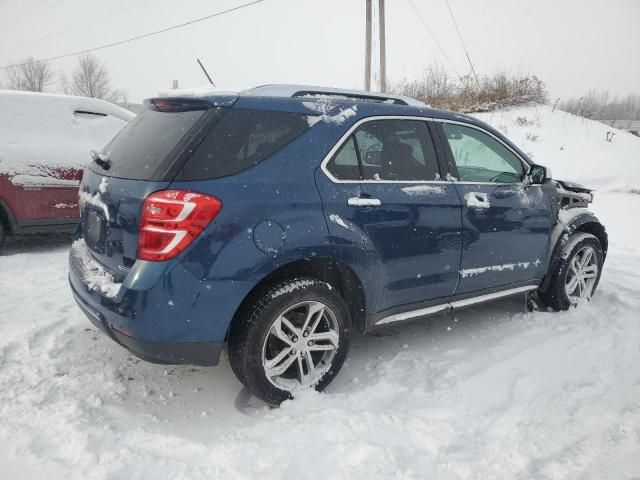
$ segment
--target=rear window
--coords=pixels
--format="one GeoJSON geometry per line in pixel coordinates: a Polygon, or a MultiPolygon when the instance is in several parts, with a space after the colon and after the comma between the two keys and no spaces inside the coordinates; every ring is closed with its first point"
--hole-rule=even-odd
{"type": "Polygon", "coordinates": [[[235,174],[252,167],[277,152],[308,129],[309,125],[304,115],[284,112],[237,109],[229,110],[216,125],[195,151],[178,176],[179,180],[194,180],[218,178],[235,174]]]}
{"type": "Polygon", "coordinates": [[[164,112],[152,110],[145,110],[137,116],[104,148],[103,155],[109,162],[109,168],[105,170],[102,166],[95,162],[90,165],[93,170],[103,175],[121,178],[139,180],[148,180],[154,178],[154,174],[160,169],[184,136],[204,114],[206,110],[198,110],[174,112],[164,112]]]}

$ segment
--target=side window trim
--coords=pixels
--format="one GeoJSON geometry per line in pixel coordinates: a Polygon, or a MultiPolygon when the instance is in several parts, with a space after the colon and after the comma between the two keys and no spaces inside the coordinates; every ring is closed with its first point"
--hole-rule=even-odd
{"type": "MultiPolygon", "coordinates": [[[[521,155],[499,138],[485,129],[466,122],[461,122],[445,119],[434,119],[432,120],[437,126],[437,130],[444,149],[449,170],[452,176],[459,178],[456,164],[449,144],[446,138],[442,124],[446,123],[458,125],[475,129],[487,135],[499,143],[507,149],[522,163],[525,173],[529,170],[530,165],[521,155]]],[[[463,184],[486,185],[496,185],[496,182],[484,182],[462,181],[456,181],[455,183],[463,184]]],[[[524,178],[518,182],[500,183],[503,185],[514,185],[523,184],[524,178]]]]}
{"type": "MultiPolygon", "coordinates": [[[[457,169],[449,146],[445,138],[441,123],[447,123],[456,124],[476,129],[490,136],[510,151],[522,162],[525,172],[529,169],[530,165],[520,154],[495,135],[481,127],[465,122],[439,118],[396,115],[394,116],[375,116],[363,118],[352,125],[339,139],[325,156],[321,164],[321,169],[327,178],[334,183],[356,184],[360,183],[391,184],[395,183],[434,184],[448,184],[453,183],[445,179],[448,173],[457,178],[457,169]],[[440,164],[441,176],[444,172],[444,177],[439,180],[409,180],[405,181],[393,180],[338,180],[327,170],[327,165],[330,160],[355,131],[363,124],[367,122],[388,119],[411,120],[424,121],[428,125],[433,122],[438,135],[434,136],[433,131],[429,128],[435,146],[439,144],[443,148],[446,162],[446,167],[440,164]]],[[[467,182],[458,181],[454,183],[465,184],[482,184],[495,185],[495,182],[467,182]]],[[[358,157],[359,167],[362,168],[356,141],[356,150],[358,157]]],[[[436,154],[439,158],[440,153],[436,146],[436,154]]],[[[522,181],[510,184],[520,184],[522,181]]]]}
{"type": "Polygon", "coordinates": [[[359,145],[355,134],[355,129],[347,139],[348,142],[350,137],[354,143],[354,147],[358,164],[359,174],[360,177],[359,180],[362,181],[364,180],[364,169],[361,157],[359,145]]]}
{"type": "Polygon", "coordinates": [[[439,167],[440,175],[440,180],[446,180],[448,173],[455,177],[457,176],[457,168],[454,163],[452,164],[449,154],[448,146],[445,146],[443,139],[444,138],[440,131],[442,128],[440,124],[430,119],[427,123],[436,152],[437,159],[439,167]]]}
{"type": "MultiPolygon", "coordinates": [[[[325,176],[333,183],[356,184],[364,183],[379,184],[449,184],[452,183],[443,178],[439,180],[366,180],[364,178],[358,145],[354,134],[357,129],[364,124],[369,122],[383,120],[407,120],[420,121],[425,123],[433,143],[436,150],[436,157],[438,157],[437,141],[434,137],[429,126],[429,122],[434,120],[433,118],[404,115],[390,115],[386,116],[375,116],[363,118],[352,125],[339,139],[325,156],[320,166],[325,176]],[[340,149],[352,136],[355,143],[359,166],[362,179],[358,180],[341,180],[334,177],[328,169],[327,166],[330,161],[340,149]]],[[[438,159],[439,170],[441,170],[440,164],[438,159]]]]}

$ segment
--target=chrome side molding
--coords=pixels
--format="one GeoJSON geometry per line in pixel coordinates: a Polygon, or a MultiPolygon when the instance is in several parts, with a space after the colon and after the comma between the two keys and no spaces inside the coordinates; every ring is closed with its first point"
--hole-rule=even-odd
{"type": "Polygon", "coordinates": [[[466,299],[454,301],[410,311],[392,315],[383,318],[375,323],[375,325],[380,325],[402,321],[429,315],[443,311],[464,307],[475,304],[482,303],[496,299],[530,291],[538,289],[538,285],[528,285],[477,296],[466,299]]]}

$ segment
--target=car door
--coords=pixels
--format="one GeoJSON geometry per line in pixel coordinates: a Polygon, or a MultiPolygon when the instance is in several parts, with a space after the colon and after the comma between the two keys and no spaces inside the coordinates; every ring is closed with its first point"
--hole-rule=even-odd
{"type": "Polygon", "coordinates": [[[24,167],[40,174],[36,175],[20,174],[0,178],[0,182],[4,183],[5,193],[12,208],[13,213],[21,226],[47,225],[58,223],[64,223],[70,219],[77,219],[78,215],[78,187],[83,171],[79,169],[50,168],[41,166],[28,166],[24,167]],[[6,183],[2,182],[3,178],[7,179],[6,183]]]}
{"type": "Polygon", "coordinates": [[[463,245],[460,272],[460,281],[455,295],[508,286],[521,286],[539,283],[544,275],[549,245],[548,241],[553,222],[550,202],[539,185],[528,185],[525,181],[528,166],[518,154],[492,134],[478,127],[454,122],[438,122],[440,135],[443,140],[457,190],[462,202],[463,245]]]}
{"type": "Polygon", "coordinates": [[[427,124],[423,119],[393,118],[364,119],[335,150],[323,167],[325,174],[317,177],[332,240],[338,249],[354,248],[353,257],[367,265],[366,272],[375,293],[368,306],[369,313],[409,310],[416,303],[447,301],[454,291],[459,277],[458,270],[462,245],[461,240],[460,200],[453,184],[440,180],[441,173],[434,144],[427,124]]]}

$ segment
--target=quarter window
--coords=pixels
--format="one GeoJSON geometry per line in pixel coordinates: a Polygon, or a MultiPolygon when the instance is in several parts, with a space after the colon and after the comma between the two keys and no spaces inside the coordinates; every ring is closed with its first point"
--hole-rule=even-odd
{"type": "Polygon", "coordinates": [[[358,161],[358,157],[353,137],[349,137],[349,138],[332,158],[327,167],[334,177],[340,180],[357,180],[361,179],[361,172],[358,161]]]}
{"type": "Polygon", "coordinates": [[[236,174],[261,162],[277,152],[303,133],[309,128],[305,116],[294,113],[231,108],[219,121],[199,146],[184,167],[179,177],[180,180],[193,180],[218,178],[236,174]]]}
{"type": "Polygon", "coordinates": [[[482,132],[477,129],[456,124],[443,123],[442,127],[458,171],[458,176],[460,181],[479,182],[514,183],[521,181],[525,175],[524,166],[520,159],[502,144],[487,134],[482,132]]]}

